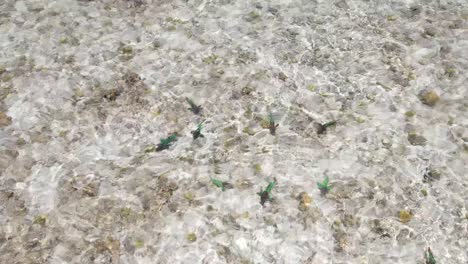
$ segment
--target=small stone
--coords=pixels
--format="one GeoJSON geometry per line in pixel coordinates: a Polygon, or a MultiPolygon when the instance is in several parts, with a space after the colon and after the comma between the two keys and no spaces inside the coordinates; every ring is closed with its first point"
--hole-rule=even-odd
{"type": "Polygon", "coordinates": [[[96,184],[92,183],[89,184],[85,186],[84,186],[82,190],[84,194],[86,194],[88,196],[93,197],[97,195],[98,191],[98,186],[96,184]]]}
{"type": "Polygon", "coordinates": [[[133,52],[133,48],[129,46],[125,46],[121,48],[121,52],[124,54],[132,54],[133,52]]]}
{"type": "Polygon", "coordinates": [[[18,138],[16,142],[17,145],[21,146],[26,144],[26,140],[22,138],[18,138]]]}
{"type": "Polygon", "coordinates": [[[242,219],[243,218],[246,219],[250,217],[250,215],[248,211],[247,211],[241,214],[242,219]]]}
{"type": "Polygon", "coordinates": [[[352,214],[344,214],[341,219],[342,222],[345,227],[358,226],[359,226],[360,222],[360,219],[356,217],[352,214]]]}
{"type": "Polygon", "coordinates": [[[243,95],[248,95],[252,94],[255,90],[255,89],[249,86],[244,86],[246,87],[242,88],[241,93],[243,95]]]}
{"type": "Polygon", "coordinates": [[[113,259],[115,259],[118,257],[120,250],[120,241],[111,237],[106,238],[108,239],[103,240],[99,240],[95,242],[95,247],[97,251],[97,252],[101,253],[108,252],[111,254],[113,259]]]}
{"type": "Polygon", "coordinates": [[[187,234],[186,239],[187,237],[187,240],[191,242],[195,242],[197,239],[197,238],[196,234],[192,232],[192,233],[187,234]]]}
{"type": "Polygon", "coordinates": [[[453,78],[451,77],[455,77],[456,73],[457,73],[456,68],[450,67],[451,68],[447,68],[445,71],[445,74],[449,76],[447,77],[453,78]]]}
{"type": "Polygon", "coordinates": [[[433,106],[438,102],[440,98],[436,92],[432,90],[430,91],[423,90],[419,95],[419,100],[420,98],[421,102],[429,106],[433,106]]]}
{"type": "Polygon", "coordinates": [[[237,126],[234,124],[228,126],[224,128],[223,127],[223,132],[230,133],[237,134],[237,126]]]}
{"type": "Polygon", "coordinates": [[[28,240],[25,244],[25,248],[28,249],[32,249],[37,247],[41,244],[40,243],[39,239],[35,238],[34,239],[28,240]]]}
{"type": "Polygon", "coordinates": [[[267,129],[270,127],[269,121],[265,119],[263,120],[261,120],[260,124],[262,128],[267,129]]]}
{"type": "Polygon", "coordinates": [[[61,131],[60,131],[58,135],[59,135],[59,137],[65,138],[67,135],[68,131],[64,130],[63,130],[61,131]]]}
{"type": "Polygon", "coordinates": [[[262,168],[260,164],[254,164],[254,168],[255,174],[260,174],[262,170],[262,168]]]}
{"type": "Polygon", "coordinates": [[[219,58],[219,56],[215,54],[214,54],[212,55],[211,55],[207,57],[203,58],[203,60],[202,61],[207,64],[215,64],[219,58]]]}
{"type": "Polygon", "coordinates": [[[156,146],[154,145],[150,145],[148,146],[144,149],[145,154],[146,153],[149,153],[157,151],[156,150],[156,146]]]}
{"type": "Polygon", "coordinates": [[[224,142],[224,146],[227,150],[228,149],[240,144],[242,140],[241,137],[237,136],[238,137],[235,137],[228,139],[225,141],[224,142]]]}
{"type": "Polygon", "coordinates": [[[413,117],[415,114],[415,112],[413,111],[407,111],[406,113],[405,111],[405,116],[409,118],[413,117]]]}
{"type": "Polygon", "coordinates": [[[246,127],[241,131],[244,133],[250,135],[248,136],[252,136],[255,135],[255,131],[253,131],[250,127],[246,127]]]}
{"type": "Polygon", "coordinates": [[[62,37],[59,39],[59,43],[62,44],[67,44],[68,42],[68,38],[64,37],[62,37]]]}
{"type": "Polygon", "coordinates": [[[426,197],[428,194],[427,190],[423,189],[422,188],[421,193],[422,195],[426,197]]]}
{"type": "Polygon", "coordinates": [[[191,202],[195,199],[195,195],[191,192],[189,192],[191,191],[187,192],[184,194],[184,198],[188,201],[191,202]]]}
{"type": "Polygon", "coordinates": [[[143,79],[136,73],[129,71],[124,74],[123,78],[122,78],[126,85],[130,86],[134,86],[143,79]]]}
{"type": "Polygon", "coordinates": [[[304,211],[309,207],[312,202],[312,198],[305,192],[301,192],[299,196],[299,200],[300,202],[299,206],[299,210],[304,211]]]}
{"type": "Polygon", "coordinates": [[[287,77],[283,72],[281,72],[278,74],[278,78],[283,81],[286,81],[287,77]]]}
{"type": "Polygon", "coordinates": [[[441,178],[441,174],[438,170],[432,169],[428,169],[423,176],[423,182],[432,182],[440,179],[441,178]]]}
{"type": "Polygon", "coordinates": [[[237,188],[241,190],[245,190],[251,187],[252,185],[251,181],[247,179],[238,179],[235,184],[237,188]]]}
{"type": "Polygon", "coordinates": [[[33,143],[37,143],[44,144],[48,143],[50,139],[50,137],[43,133],[39,133],[41,134],[36,134],[31,136],[31,140],[33,143]]]}
{"type": "Polygon", "coordinates": [[[6,197],[9,199],[13,197],[14,196],[14,192],[8,191],[6,192],[5,193],[6,197]]]}
{"type": "Polygon", "coordinates": [[[154,48],[159,48],[163,46],[163,43],[161,39],[157,39],[152,42],[154,43],[152,43],[154,48]]]}
{"type": "Polygon", "coordinates": [[[45,225],[47,218],[43,215],[39,215],[34,218],[34,222],[33,222],[34,224],[45,225]]]}
{"type": "Polygon", "coordinates": [[[424,30],[424,32],[427,36],[434,37],[437,33],[437,31],[435,27],[426,27],[424,30]]]}
{"type": "Polygon", "coordinates": [[[399,218],[400,222],[404,223],[408,223],[412,218],[413,217],[412,213],[406,210],[401,210],[399,213],[399,218]]]}
{"type": "Polygon", "coordinates": [[[371,224],[371,230],[382,238],[386,237],[387,238],[391,237],[392,235],[391,229],[389,228],[387,223],[378,219],[375,219],[370,222],[371,224]]]}
{"type": "Polygon", "coordinates": [[[120,212],[120,216],[123,218],[129,218],[132,213],[132,210],[129,208],[122,208],[120,212]]]}
{"type": "Polygon", "coordinates": [[[142,248],[144,245],[144,241],[140,239],[136,239],[134,243],[135,248],[142,248]]]}
{"type": "Polygon", "coordinates": [[[245,19],[247,20],[245,21],[252,22],[260,18],[260,14],[254,11],[251,11],[247,16],[245,19]]]}
{"type": "Polygon", "coordinates": [[[121,95],[121,91],[118,89],[112,89],[112,90],[104,92],[103,97],[104,98],[110,101],[114,101],[118,98],[117,97],[121,95]]]}
{"type": "Polygon", "coordinates": [[[310,83],[307,87],[308,90],[311,91],[315,91],[317,88],[315,85],[311,84],[310,83]]]}
{"type": "Polygon", "coordinates": [[[411,145],[415,145],[422,146],[426,145],[427,140],[426,139],[424,136],[419,135],[415,133],[409,133],[408,136],[408,141],[409,141],[411,145]]]}
{"type": "Polygon", "coordinates": [[[391,143],[390,139],[384,138],[383,140],[382,138],[382,142],[381,140],[383,146],[387,148],[391,147],[392,145],[392,141],[391,143]]]}
{"type": "Polygon", "coordinates": [[[4,113],[2,112],[0,112],[0,127],[10,126],[8,125],[10,125],[12,121],[11,122],[11,117],[10,117],[4,113]]]}
{"type": "Polygon", "coordinates": [[[358,116],[354,119],[356,119],[356,122],[360,123],[364,123],[365,121],[365,119],[359,116],[358,116]]]}

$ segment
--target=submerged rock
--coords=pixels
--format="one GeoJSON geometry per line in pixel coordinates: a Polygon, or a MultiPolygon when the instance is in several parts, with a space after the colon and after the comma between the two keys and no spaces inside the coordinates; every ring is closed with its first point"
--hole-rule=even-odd
{"type": "Polygon", "coordinates": [[[424,173],[423,178],[423,182],[431,182],[439,180],[441,178],[441,174],[438,170],[434,169],[429,169],[424,173]]]}
{"type": "Polygon", "coordinates": [[[435,106],[435,105],[439,100],[440,98],[438,94],[433,90],[427,91],[429,90],[424,90],[420,92],[418,96],[421,102],[429,106],[435,106]]]}
{"type": "Polygon", "coordinates": [[[405,210],[401,210],[399,213],[399,218],[400,222],[405,223],[407,223],[412,219],[413,215],[410,211],[405,210]]]}
{"type": "Polygon", "coordinates": [[[408,134],[408,141],[409,141],[411,145],[423,146],[426,145],[427,139],[425,137],[412,132],[408,134]]]}
{"type": "Polygon", "coordinates": [[[10,125],[12,121],[11,122],[11,117],[10,117],[4,113],[0,111],[0,127],[10,126],[8,125],[10,125]]]}
{"type": "Polygon", "coordinates": [[[301,192],[299,196],[299,201],[300,201],[299,205],[299,209],[302,211],[304,211],[309,207],[312,202],[312,198],[305,192],[301,192]]]}
{"type": "Polygon", "coordinates": [[[195,233],[188,233],[186,237],[188,241],[193,242],[195,242],[197,239],[197,237],[195,233]]]}
{"type": "Polygon", "coordinates": [[[118,260],[120,252],[120,241],[111,237],[106,238],[108,239],[100,240],[96,241],[95,244],[96,251],[100,254],[104,254],[106,253],[110,255],[112,259],[112,263],[116,263],[118,260]]]}

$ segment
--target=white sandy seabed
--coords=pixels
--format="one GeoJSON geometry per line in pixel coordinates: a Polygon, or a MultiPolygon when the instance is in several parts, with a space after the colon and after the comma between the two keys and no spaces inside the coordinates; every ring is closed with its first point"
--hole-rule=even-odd
{"type": "Polygon", "coordinates": [[[0,0],[0,263],[188,263],[425,263],[424,255],[429,246],[438,264],[468,263],[468,88],[468,3],[464,0],[413,1],[409,0],[279,0],[263,1],[241,0],[134,1],[114,0],[0,0]],[[262,207],[257,193],[276,177],[271,200],[262,207]],[[154,152],[154,144],[175,132],[179,139],[167,150],[154,152]],[[274,136],[261,123],[271,112],[278,127],[274,136]],[[332,190],[322,196],[316,183],[329,176],[332,190]],[[186,96],[204,107],[200,116],[189,111],[186,96]],[[210,182],[210,177],[231,183],[233,188],[223,191],[210,182]],[[204,138],[192,139],[190,132],[202,121],[204,138]],[[317,133],[317,124],[338,120],[322,134],[317,133]]]}

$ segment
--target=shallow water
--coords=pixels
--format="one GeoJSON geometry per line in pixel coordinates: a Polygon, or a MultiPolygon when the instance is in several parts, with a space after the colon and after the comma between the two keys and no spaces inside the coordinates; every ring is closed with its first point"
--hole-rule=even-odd
{"type": "Polygon", "coordinates": [[[36,0],[24,1],[2,0],[0,10],[0,263],[375,263],[424,263],[424,252],[430,247],[438,263],[467,263],[468,203],[468,142],[467,93],[468,5],[465,1],[374,1],[342,0],[212,1],[36,0]],[[262,207],[257,193],[276,178],[271,200],[262,207]],[[175,132],[179,139],[167,150],[156,152],[151,148],[175,132]],[[270,113],[279,125],[274,136],[262,124],[270,113]],[[188,111],[187,97],[203,107],[201,117],[188,111]],[[331,191],[322,196],[316,184],[329,176],[331,191]],[[231,183],[234,187],[223,191],[210,182],[211,177],[231,183]],[[202,121],[204,137],[194,140],[190,132],[202,121]],[[317,125],[337,119],[337,124],[319,135],[317,125]],[[311,199],[300,204],[303,191],[311,199]]]}

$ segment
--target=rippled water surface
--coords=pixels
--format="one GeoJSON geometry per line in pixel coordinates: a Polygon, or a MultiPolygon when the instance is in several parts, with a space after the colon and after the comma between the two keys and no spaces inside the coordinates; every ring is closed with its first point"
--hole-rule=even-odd
{"type": "Polygon", "coordinates": [[[309,0],[233,1],[182,0],[170,1],[144,0],[1,0],[0,5],[0,263],[142,263],[317,263],[423,263],[429,246],[438,264],[463,264],[468,262],[468,90],[466,85],[468,64],[468,3],[464,0],[417,1],[309,0]],[[270,199],[262,207],[258,193],[276,178],[270,199]],[[175,133],[178,139],[166,150],[156,151],[158,142],[175,133]],[[332,189],[324,195],[316,183],[328,177],[332,189]],[[200,115],[190,112],[186,97],[202,107],[200,115]],[[202,122],[202,136],[193,141],[191,132],[202,122]],[[268,129],[268,118],[278,125],[273,136],[268,129]],[[226,183],[225,191],[212,183],[213,178],[226,183]],[[321,124],[337,121],[325,129],[321,124]]]}

